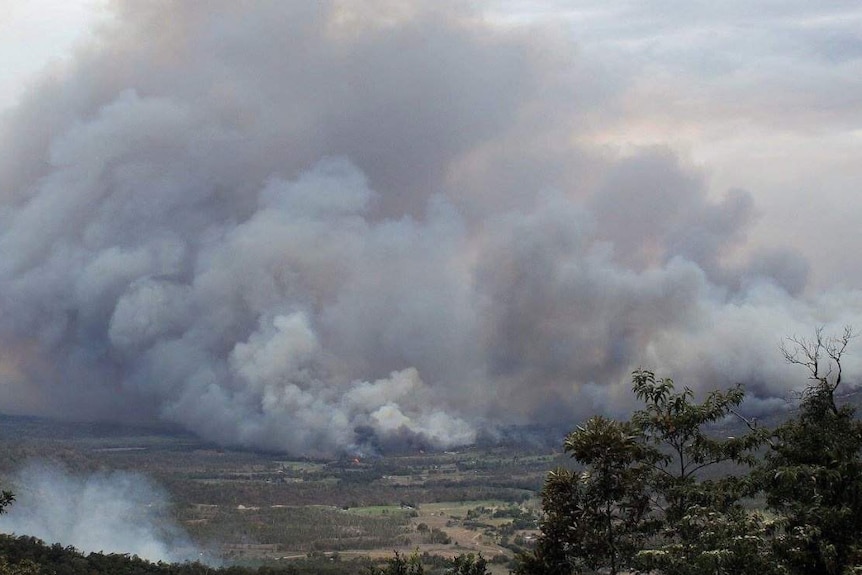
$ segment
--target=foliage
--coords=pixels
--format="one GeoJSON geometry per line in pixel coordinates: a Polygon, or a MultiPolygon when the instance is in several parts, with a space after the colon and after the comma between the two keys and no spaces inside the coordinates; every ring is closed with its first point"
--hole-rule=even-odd
{"type": "Polygon", "coordinates": [[[716,479],[703,479],[704,472],[718,464],[753,465],[756,460],[754,454],[766,437],[765,431],[756,428],[738,437],[718,438],[708,432],[708,427],[730,416],[745,397],[740,385],[724,391],[712,390],[700,404],[694,401],[692,390],[686,387],[678,393],[671,379],[657,379],[652,371],[638,370],[633,373],[633,393],[645,404],[644,408],[635,412],[632,421],[647,444],[655,448],[655,462],[647,462],[652,466],[651,486],[661,513],[662,530],[652,547],[637,555],[637,564],[644,569],[656,569],[668,575],[683,575],[705,573],[770,573],[771,563],[760,560],[767,546],[762,536],[767,532],[763,518],[740,508],[739,500],[744,496],[752,494],[753,486],[747,479],[728,474],[716,479]]]}
{"type": "Polygon", "coordinates": [[[541,526],[542,533],[534,551],[519,557],[518,574],[562,574],[603,569],[612,574],[631,568],[652,569],[670,575],[707,572],[718,573],[767,573],[758,557],[764,546],[746,537],[754,531],[767,531],[762,518],[743,511],[738,500],[750,490],[750,483],[732,475],[709,481],[701,479],[704,470],[720,463],[751,464],[754,452],[765,436],[759,429],[741,436],[721,439],[708,435],[706,427],[727,417],[745,397],[740,386],[710,393],[702,403],[695,402],[690,388],[677,393],[671,379],[657,379],[651,371],[638,370],[633,373],[633,392],[644,405],[627,423],[594,417],[566,437],[564,450],[587,469],[580,474],[558,468],[550,473],[543,490],[544,521],[541,526]]]}
{"type": "Polygon", "coordinates": [[[430,531],[426,531],[423,535],[422,542],[428,544],[443,544],[447,545],[452,543],[451,537],[444,531],[438,528],[431,528],[430,531]]]}
{"type": "Polygon", "coordinates": [[[723,511],[692,504],[678,521],[669,526],[670,533],[663,533],[662,544],[650,549],[644,549],[637,555],[637,564],[644,572],[681,575],[722,574],[737,574],[780,575],[786,572],[774,561],[769,544],[773,525],[760,514],[748,511],[737,505],[723,511]],[[688,533],[696,536],[681,538],[678,533],[688,533]]]}
{"type": "Polygon", "coordinates": [[[744,397],[741,386],[710,393],[701,404],[694,401],[690,388],[677,392],[671,379],[657,379],[652,372],[640,370],[633,372],[633,392],[644,405],[625,424],[594,417],[567,437],[564,450],[587,469],[580,474],[558,468],[549,474],[544,488],[542,534],[534,551],[519,557],[517,573],[563,575],[589,570],[615,573],[626,567],[659,575],[734,574],[781,575],[845,575],[862,572],[862,426],[852,407],[840,403],[838,391],[842,381],[842,357],[853,335],[848,327],[841,337],[825,337],[819,328],[814,339],[792,338],[781,348],[787,361],[807,368],[811,383],[802,395],[797,415],[770,433],[738,415],[749,431],[737,437],[717,438],[709,427],[733,413],[744,397]],[[742,499],[753,495],[765,499],[769,515],[743,508],[742,499]],[[720,464],[736,466],[742,473],[706,478],[705,470],[720,464]],[[755,453],[765,442],[769,447],[759,462],[755,453]]]}
{"type": "MultiPolygon", "coordinates": [[[[39,570],[38,565],[29,560],[24,560],[15,564],[11,564],[5,556],[0,556],[0,575],[39,575],[39,570]]],[[[14,494],[10,491],[4,489],[0,494],[0,514],[6,512],[6,508],[15,500],[14,494]]]]}
{"type": "Polygon", "coordinates": [[[635,428],[630,424],[613,421],[600,417],[594,417],[567,437],[563,449],[588,468],[579,478],[580,485],[577,529],[581,535],[573,548],[577,551],[584,566],[593,569],[608,566],[611,574],[631,565],[632,558],[654,527],[653,522],[646,520],[651,508],[648,492],[649,468],[643,464],[655,461],[655,453],[643,445],[635,428]]]}
{"type": "Polygon", "coordinates": [[[476,556],[472,553],[468,554],[462,554],[453,558],[451,567],[446,570],[446,575],[487,575],[487,561],[480,555],[476,556]]]}
{"type": "Polygon", "coordinates": [[[0,493],[0,514],[4,513],[9,505],[14,502],[15,498],[14,494],[10,491],[6,490],[2,490],[0,493]]]}
{"type": "Polygon", "coordinates": [[[346,560],[315,553],[309,554],[309,558],[288,561],[277,566],[247,567],[242,566],[214,567],[196,563],[169,564],[160,562],[155,563],[125,554],[81,553],[72,547],[65,547],[59,544],[47,545],[38,539],[27,536],[16,537],[0,534],[0,575],[227,575],[354,575],[361,572],[370,575],[425,575],[425,562],[437,568],[433,572],[444,572],[448,575],[487,575],[486,560],[480,555],[461,555],[450,560],[441,557],[413,554],[409,556],[396,552],[384,567],[372,566],[367,559],[346,560]]]}
{"type": "Polygon", "coordinates": [[[41,575],[41,571],[39,565],[30,560],[23,560],[14,564],[10,563],[5,557],[0,556],[0,575],[41,575]]]}
{"type": "Polygon", "coordinates": [[[837,405],[835,394],[842,382],[842,356],[852,336],[848,327],[840,338],[824,337],[820,329],[813,340],[794,338],[790,340],[791,347],[782,348],[789,362],[807,367],[812,383],[803,395],[797,416],[777,429],[772,438],[771,448],[758,474],[770,508],[780,516],[783,532],[776,542],[775,550],[793,573],[803,575],[813,574],[839,575],[862,563],[862,456],[862,422],[856,419],[853,407],[837,405]]]}
{"type": "Polygon", "coordinates": [[[216,568],[198,563],[171,564],[150,562],[128,554],[81,553],[75,549],[57,544],[47,545],[33,537],[0,535],[0,575],[208,575],[353,575],[362,571],[367,565],[365,560],[333,561],[325,557],[294,560],[283,566],[273,567],[266,566],[255,568],[236,566],[216,568]]]}
{"type": "Polygon", "coordinates": [[[650,469],[642,463],[655,460],[652,450],[645,447],[633,425],[594,416],[565,439],[565,451],[588,468],[582,474],[560,468],[550,472],[543,491],[543,508],[546,514],[541,526],[542,534],[533,553],[521,557],[518,573],[569,573],[573,570],[609,568],[611,575],[631,566],[632,559],[652,530],[653,522],[646,520],[651,508],[647,489],[650,469]]]}
{"type": "Polygon", "coordinates": [[[667,379],[657,380],[653,372],[638,369],[633,374],[633,390],[637,398],[645,403],[645,408],[634,413],[631,421],[640,431],[645,441],[656,448],[660,454],[654,464],[653,486],[663,498],[663,509],[666,521],[672,524],[684,517],[692,505],[726,510],[744,493],[746,486],[731,475],[718,481],[701,481],[698,474],[710,467],[724,462],[754,464],[753,452],[763,441],[764,433],[758,429],[742,436],[721,439],[710,435],[705,427],[728,417],[743,400],[744,392],[739,385],[725,391],[712,391],[702,403],[693,402],[693,391],[687,387],[681,392],[675,392],[673,380],[667,379]]]}
{"type": "Polygon", "coordinates": [[[396,551],[394,557],[388,560],[386,567],[382,568],[374,566],[369,567],[366,572],[367,575],[424,575],[425,571],[420,556],[415,552],[408,558],[396,551]]]}

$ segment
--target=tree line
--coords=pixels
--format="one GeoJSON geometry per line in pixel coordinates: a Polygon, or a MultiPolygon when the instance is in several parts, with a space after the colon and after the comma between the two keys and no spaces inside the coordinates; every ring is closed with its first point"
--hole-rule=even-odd
{"type": "Polygon", "coordinates": [[[535,549],[518,557],[517,575],[566,575],[586,573],[647,573],[659,575],[845,575],[862,572],[862,425],[851,407],[836,400],[842,381],[842,358],[853,335],[848,327],[840,337],[828,337],[818,328],[813,339],[791,337],[781,348],[786,360],[807,370],[810,382],[800,397],[793,417],[774,429],[764,429],[737,412],[745,396],[742,386],[712,392],[700,403],[689,388],[678,389],[672,380],[659,378],[651,371],[637,369],[632,376],[632,391],[642,406],[626,422],[595,416],[566,436],[564,450],[584,468],[580,473],[561,468],[550,472],[542,491],[544,517],[535,549]],[[710,425],[737,416],[746,432],[737,437],[718,437],[708,432],[710,425]]]}
{"type": "Polygon", "coordinates": [[[0,534],[0,575],[488,575],[487,562],[481,555],[463,554],[451,559],[415,553],[406,556],[397,552],[381,566],[368,558],[342,559],[337,556],[312,553],[306,559],[293,559],[280,565],[253,567],[237,565],[214,567],[197,562],[173,563],[151,562],[130,554],[94,553],[84,554],[72,547],[59,544],[48,545],[35,537],[0,534]]]}

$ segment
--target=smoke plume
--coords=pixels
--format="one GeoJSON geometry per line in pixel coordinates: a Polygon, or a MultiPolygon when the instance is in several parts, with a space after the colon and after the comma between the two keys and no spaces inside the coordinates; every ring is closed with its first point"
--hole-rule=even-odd
{"type": "Polygon", "coordinates": [[[0,518],[0,528],[3,532],[35,536],[50,544],[55,542],[73,546],[81,552],[129,553],[151,561],[171,562],[204,559],[203,555],[195,551],[186,534],[167,517],[167,498],[164,492],[139,475],[124,472],[98,473],[86,477],[74,475],[57,466],[34,462],[21,469],[13,482],[17,501],[0,518]]]}
{"type": "Polygon", "coordinates": [[[784,335],[809,333],[815,325],[862,324],[862,292],[844,287],[813,295],[808,287],[809,262],[791,248],[749,242],[760,215],[752,193],[738,189],[712,194],[699,171],[667,147],[646,147],[618,154],[576,138],[600,107],[623,106],[622,86],[557,30],[495,25],[457,3],[363,1],[179,2],[118,2],[114,19],[61,71],[36,83],[0,126],[0,404],[5,411],[68,417],[175,423],[218,443],[309,454],[406,445],[463,445],[501,424],[575,421],[594,412],[622,413],[630,408],[629,371],[642,365],[701,391],[742,382],[751,392],[749,410],[769,409],[805,378],[782,363],[776,345],[784,335]]]}

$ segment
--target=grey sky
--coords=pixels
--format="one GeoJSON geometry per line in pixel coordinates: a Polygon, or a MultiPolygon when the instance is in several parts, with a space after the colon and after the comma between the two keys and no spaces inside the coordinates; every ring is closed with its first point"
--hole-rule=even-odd
{"type": "Polygon", "coordinates": [[[755,242],[793,245],[813,260],[815,285],[822,288],[838,281],[860,282],[862,271],[845,259],[862,240],[854,223],[862,215],[853,190],[862,180],[862,169],[858,160],[862,151],[862,9],[857,2],[589,2],[502,2],[498,14],[520,14],[518,20],[553,20],[571,35],[585,58],[605,63],[601,70],[617,81],[614,97],[599,106],[594,126],[579,137],[625,151],[634,146],[656,144],[669,146],[697,165],[707,177],[713,194],[731,187],[745,187],[754,195],[763,216],[750,238],[755,242]],[[805,213],[800,225],[786,225],[805,213]],[[839,250],[844,256],[825,257],[839,250]],[[830,229],[829,240],[822,232],[830,229]],[[846,251],[835,246],[844,243],[846,251]]]}

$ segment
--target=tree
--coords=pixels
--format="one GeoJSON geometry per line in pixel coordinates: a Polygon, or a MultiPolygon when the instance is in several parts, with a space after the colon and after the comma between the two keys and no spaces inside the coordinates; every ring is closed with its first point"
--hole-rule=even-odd
{"type": "Polygon", "coordinates": [[[657,453],[644,444],[638,431],[631,423],[614,421],[594,416],[565,439],[564,450],[588,468],[578,477],[582,487],[579,515],[580,540],[574,548],[579,550],[582,564],[592,569],[607,568],[612,575],[631,566],[634,556],[642,547],[646,539],[654,530],[655,522],[646,520],[652,508],[648,491],[650,471],[649,465],[657,459],[657,453]]]}
{"type": "Polygon", "coordinates": [[[14,502],[15,498],[14,494],[10,491],[6,490],[2,490],[0,493],[0,514],[6,512],[6,508],[14,502]]]}
{"type": "Polygon", "coordinates": [[[14,564],[9,562],[6,557],[0,556],[0,575],[39,575],[43,572],[38,564],[29,560],[24,560],[14,564]]]}
{"type": "Polygon", "coordinates": [[[842,384],[842,359],[853,336],[852,330],[846,327],[841,337],[824,336],[822,328],[816,330],[814,339],[789,338],[782,348],[786,361],[807,368],[811,384],[802,394],[797,416],[778,428],[771,439],[771,447],[758,473],[770,508],[780,515],[783,532],[776,542],[776,552],[793,573],[801,575],[838,575],[850,572],[852,567],[862,565],[862,450],[862,423],[856,417],[853,407],[837,404],[836,393],[842,384]]]}
{"type": "Polygon", "coordinates": [[[712,391],[701,404],[694,402],[692,389],[686,388],[676,393],[673,381],[668,378],[657,380],[653,372],[639,369],[633,373],[633,393],[645,404],[644,408],[635,412],[631,420],[648,444],[653,446],[660,454],[652,464],[654,489],[663,498],[662,507],[667,522],[674,523],[687,513],[690,506],[695,505],[726,510],[742,495],[745,487],[735,476],[727,475],[720,480],[701,480],[703,473],[711,467],[726,462],[749,465],[755,462],[753,452],[763,441],[764,433],[758,429],[738,437],[720,438],[710,434],[706,428],[734,413],[744,397],[744,390],[738,385],[725,391],[712,391]]]}
{"type": "Polygon", "coordinates": [[[446,575],[487,575],[487,562],[480,553],[478,557],[471,553],[469,554],[462,554],[453,558],[451,567],[446,570],[446,575]]]}
{"type": "Polygon", "coordinates": [[[651,450],[645,447],[636,430],[631,424],[593,417],[566,437],[564,450],[587,469],[581,474],[561,468],[550,472],[542,493],[545,516],[541,526],[542,532],[534,552],[521,557],[518,573],[543,573],[566,574],[585,569],[605,568],[612,575],[631,567],[633,558],[651,532],[653,524],[646,519],[651,509],[647,490],[649,469],[644,463],[654,460],[651,450]]]}
{"type": "Polygon", "coordinates": [[[651,371],[638,370],[633,373],[633,392],[644,405],[627,423],[594,417],[566,437],[564,449],[586,469],[582,474],[558,468],[550,473],[542,492],[544,516],[536,550],[519,558],[517,573],[563,575],[602,568],[612,574],[635,567],[673,575],[704,572],[769,574],[768,561],[763,559],[763,546],[743,537],[763,526],[762,518],[744,513],[737,501],[747,492],[748,482],[731,475],[709,481],[702,478],[704,470],[724,462],[747,464],[753,461],[752,453],[764,436],[758,429],[737,438],[717,438],[709,435],[705,427],[726,417],[741,403],[744,395],[740,386],[710,393],[702,403],[695,402],[690,388],[677,393],[671,379],[657,379],[651,371]]]}
{"type": "Polygon", "coordinates": [[[704,478],[707,472],[719,464],[748,466],[755,463],[754,452],[764,441],[765,431],[756,428],[738,437],[717,437],[709,432],[709,427],[733,414],[744,398],[744,390],[738,385],[723,391],[711,391],[701,403],[695,402],[693,391],[687,387],[678,392],[671,379],[657,379],[652,371],[638,370],[633,373],[633,392],[644,404],[644,408],[635,412],[631,420],[647,444],[653,447],[657,456],[649,463],[652,468],[651,485],[660,513],[662,529],[654,546],[638,555],[638,564],[642,569],[657,570],[668,575],[681,575],[707,573],[756,573],[761,575],[772,572],[763,536],[767,529],[762,517],[747,512],[740,507],[739,500],[752,492],[752,485],[745,478],[727,471],[715,478],[704,478]]]}
{"type": "Polygon", "coordinates": [[[772,525],[762,514],[749,511],[737,504],[724,511],[698,505],[691,505],[686,513],[670,526],[670,536],[665,535],[655,547],[641,551],[637,557],[638,568],[643,572],[667,575],[737,574],[768,575],[783,575],[787,573],[776,563],[769,544],[772,534],[772,525]],[[678,537],[687,532],[690,537],[678,537]]]}
{"type": "Polygon", "coordinates": [[[579,541],[585,530],[579,520],[583,506],[582,487],[578,474],[563,468],[557,468],[549,473],[542,491],[542,507],[545,514],[540,526],[541,532],[533,551],[518,555],[515,573],[519,575],[570,575],[580,561],[579,541]]]}

